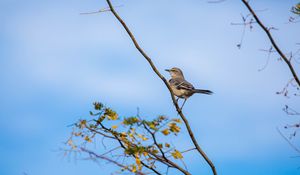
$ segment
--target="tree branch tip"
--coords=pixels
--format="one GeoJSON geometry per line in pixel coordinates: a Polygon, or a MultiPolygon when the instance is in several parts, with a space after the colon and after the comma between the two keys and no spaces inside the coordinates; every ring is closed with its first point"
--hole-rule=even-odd
{"type": "MultiPolygon", "coordinates": [[[[109,7],[105,8],[104,8],[97,11],[90,12],[86,12],[78,13],[81,15],[87,15],[96,14],[100,13],[107,12],[111,11],[111,8],[109,7]]],[[[115,8],[122,7],[125,5],[117,5],[115,6],[113,7],[115,8]]]]}
{"type": "Polygon", "coordinates": [[[104,12],[110,11],[110,9],[102,9],[102,10],[91,12],[84,12],[78,14],[80,15],[89,15],[96,14],[104,12]]]}

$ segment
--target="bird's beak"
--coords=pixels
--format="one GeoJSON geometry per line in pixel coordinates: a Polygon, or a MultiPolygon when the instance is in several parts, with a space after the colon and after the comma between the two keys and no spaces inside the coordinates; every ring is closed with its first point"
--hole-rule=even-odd
{"type": "Polygon", "coordinates": [[[165,69],[165,71],[170,72],[170,69],[165,69]]]}

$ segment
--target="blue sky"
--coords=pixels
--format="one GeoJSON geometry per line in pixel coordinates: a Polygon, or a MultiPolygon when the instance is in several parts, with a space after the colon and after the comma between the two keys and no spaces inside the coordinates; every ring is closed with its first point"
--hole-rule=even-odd
{"type": "MultiPolygon", "coordinates": [[[[124,31],[110,13],[103,13],[95,15],[78,15],[82,12],[94,11],[107,6],[104,1],[94,0],[85,1],[49,0],[40,1],[34,0],[0,0],[0,7],[0,66],[1,95],[0,106],[0,175],[22,175],[25,171],[28,175],[97,174],[111,174],[113,166],[105,164],[100,166],[88,161],[70,161],[61,158],[57,150],[68,137],[70,129],[66,126],[87,115],[93,101],[101,101],[113,108],[123,115],[134,115],[138,106],[144,116],[167,115],[171,117],[176,115],[167,90],[159,79],[154,74],[146,62],[135,49],[124,31]]],[[[150,1],[131,0],[127,1],[115,0],[114,5],[124,5],[117,9],[134,33],[142,46],[162,73],[168,77],[164,69],[176,66],[183,70],[187,79],[197,87],[210,89],[216,93],[212,96],[195,95],[186,102],[184,110],[199,142],[216,165],[219,175],[264,175],[299,174],[299,158],[290,158],[297,155],[276,131],[276,127],[298,120],[286,116],[281,110],[285,103],[296,107],[297,99],[287,99],[276,94],[291,77],[286,65],[277,61],[278,55],[272,55],[267,68],[263,71],[258,71],[266,62],[267,54],[258,50],[270,48],[270,44],[261,29],[256,25],[252,31],[247,30],[241,50],[236,47],[242,34],[242,26],[231,26],[230,22],[241,22],[240,14],[248,13],[241,2],[229,0],[221,4],[210,4],[205,1],[154,0],[150,1]]],[[[269,9],[258,14],[265,23],[280,29],[273,34],[285,52],[297,49],[295,43],[299,42],[300,23],[294,24],[286,24],[290,15],[289,10],[297,1],[265,1],[251,0],[254,9],[269,9]]],[[[210,173],[208,166],[198,157],[192,154],[186,157],[193,174],[201,174],[210,173]]],[[[183,137],[178,137],[178,141],[188,145],[189,140],[183,137]]]]}

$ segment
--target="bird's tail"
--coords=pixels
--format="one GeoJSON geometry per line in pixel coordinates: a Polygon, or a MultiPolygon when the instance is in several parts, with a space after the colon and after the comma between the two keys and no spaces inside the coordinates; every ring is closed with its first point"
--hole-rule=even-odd
{"type": "Polygon", "coordinates": [[[195,88],[194,93],[200,93],[209,95],[213,94],[213,92],[209,90],[197,89],[196,90],[195,88]]]}

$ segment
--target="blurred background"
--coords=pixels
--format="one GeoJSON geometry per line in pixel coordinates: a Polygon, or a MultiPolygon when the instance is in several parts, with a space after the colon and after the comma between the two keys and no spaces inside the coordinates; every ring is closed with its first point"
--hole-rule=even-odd
{"type": "MultiPolygon", "coordinates": [[[[168,90],[152,71],[148,64],[136,50],[125,32],[111,14],[107,12],[90,15],[80,15],[80,13],[95,11],[107,7],[104,0],[91,0],[87,1],[73,0],[22,0],[0,0],[0,27],[0,107],[0,175],[19,175],[110,174],[116,167],[104,163],[99,166],[94,162],[63,157],[59,151],[71,132],[71,127],[66,127],[82,118],[87,117],[94,101],[100,101],[114,109],[124,116],[135,115],[138,107],[142,116],[150,118],[162,114],[172,117],[177,115],[172,104],[168,90]]],[[[195,95],[185,103],[184,111],[199,142],[215,164],[220,175],[242,174],[247,175],[277,175],[300,174],[298,153],[293,150],[277,132],[275,128],[297,121],[296,117],[287,116],[281,109],[286,105],[299,106],[299,99],[276,95],[292,77],[286,66],[275,53],[271,54],[267,67],[268,53],[259,50],[270,48],[269,39],[255,23],[252,30],[246,29],[241,48],[236,47],[242,39],[243,25],[230,25],[242,22],[241,14],[245,16],[249,13],[241,1],[228,0],[222,3],[210,3],[194,0],[185,1],[175,0],[130,1],[113,0],[117,10],[131,29],[145,51],[149,54],[160,71],[167,77],[169,73],[162,71],[167,68],[179,67],[184,71],[186,79],[197,87],[214,91],[213,96],[195,95]]],[[[251,0],[251,4],[255,10],[263,10],[256,13],[267,26],[274,26],[280,30],[271,30],[279,45],[286,53],[299,49],[299,41],[300,23],[288,23],[291,7],[296,4],[296,0],[259,1],[251,0]]],[[[210,169],[200,157],[191,154],[186,157],[190,171],[194,174],[210,174],[210,169]]],[[[183,145],[190,144],[189,138],[177,137],[183,145]]]]}

